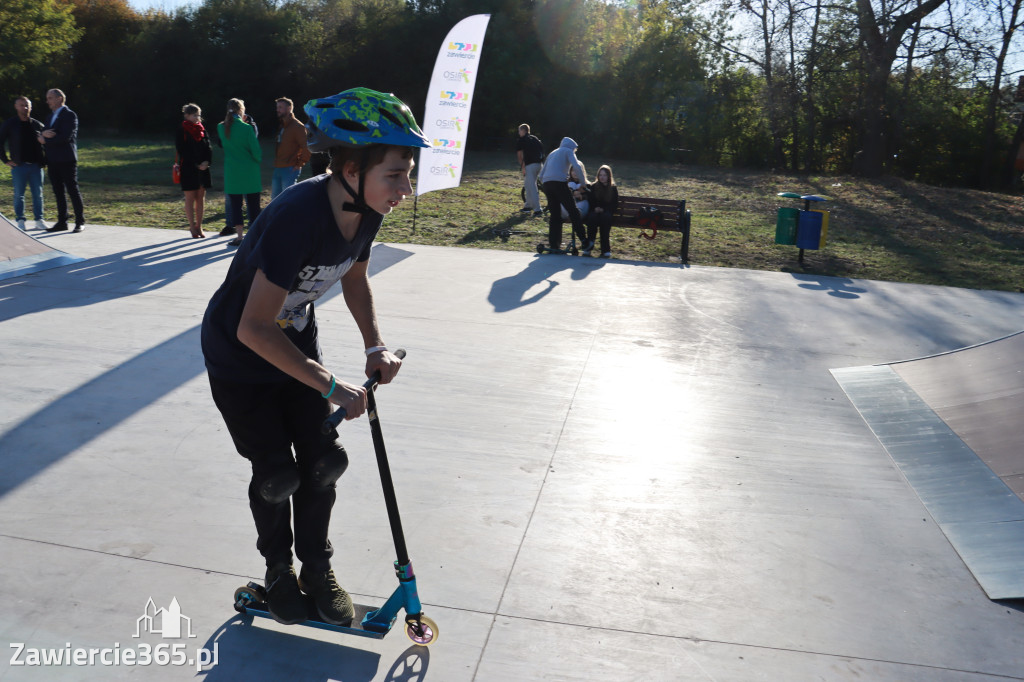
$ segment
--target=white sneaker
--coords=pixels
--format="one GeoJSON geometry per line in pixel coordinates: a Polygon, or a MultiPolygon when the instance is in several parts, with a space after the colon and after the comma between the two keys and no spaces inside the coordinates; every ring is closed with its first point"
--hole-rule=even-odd
{"type": "Polygon", "coordinates": [[[47,227],[46,223],[41,219],[39,219],[35,221],[35,228],[40,230],[44,230],[48,228],[47,227]]]}
{"type": "Polygon", "coordinates": [[[17,225],[20,230],[25,231],[26,231],[26,223],[24,219],[21,219],[17,220],[17,225]]]}
{"type": "Polygon", "coordinates": [[[609,252],[604,252],[601,254],[601,258],[611,258],[611,253],[609,252]]]}

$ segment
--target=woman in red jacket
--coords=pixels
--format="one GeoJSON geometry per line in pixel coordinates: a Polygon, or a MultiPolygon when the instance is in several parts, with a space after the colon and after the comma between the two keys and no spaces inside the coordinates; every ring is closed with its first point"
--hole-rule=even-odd
{"type": "Polygon", "coordinates": [[[176,134],[177,163],[179,167],[180,185],[184,195],[185,209],[192,238],[202,238],[206,236],[202,229],[206,190],[211,187],[210,164],[212,160],[212,151],[209,137],[202,123],[201,110],[197,104],[188,103],[182,109],[184,119],[176,134]]]}

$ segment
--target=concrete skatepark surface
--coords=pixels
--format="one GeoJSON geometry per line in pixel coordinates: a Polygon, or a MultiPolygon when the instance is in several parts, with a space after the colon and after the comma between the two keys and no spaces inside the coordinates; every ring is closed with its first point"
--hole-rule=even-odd
{"type": "MultiPolygon", "coordinates": [[[[1024,295],[787,274],[436,247],[376,244],[371,277],[384,338],[410,353],[397,380],[378,392],[380,414],[421,599],[441,634],[431,648],[414,647],[398,629],[379,641],[245,618],[232,611],[232,591],[263,572],[246,497],[248,475],[210,398],[198,342],[201,316],[233,253],[220,238],[192,240],[181,232],[89,225],[84,233],[40,238],[86,261],[0,282],[0,631],[9,644],[0,680],[297,680],[391,681],[654,680],[826,680],[937,681],[1024,680],[1024,612],[1020,601],[991,601],[829,370],[928,356],[1006,336],[1024,328],[1024,295]],[[120,665],[24,665],[32,652],[116,650],[120,665]],[[187,660],[216,650],[217,665],[125,665],[124,656],[163,646],[187,660]]],[[[361,603],[378,604],[394,590],[393,549],[365,420],[340,429],[352,462],[341,482],[332,532],[338,578],[361,603]]],[[[362,345],[340,296],[317,307],[328,364],[337,374],[359,379],[362,345]]]]}

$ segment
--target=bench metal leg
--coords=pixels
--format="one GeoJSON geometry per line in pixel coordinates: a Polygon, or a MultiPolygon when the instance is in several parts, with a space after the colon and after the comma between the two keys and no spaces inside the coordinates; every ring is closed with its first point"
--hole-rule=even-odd
{"type": "Polygon", "coordinates": [[[686,201],[682,200],[680,203],[679,213],[682,237],[681,238],[681,248],[680,255],[681,263],[688,263],[688,255],[690,238],[691,220],[691,212],[686,210],[686,201]]]}

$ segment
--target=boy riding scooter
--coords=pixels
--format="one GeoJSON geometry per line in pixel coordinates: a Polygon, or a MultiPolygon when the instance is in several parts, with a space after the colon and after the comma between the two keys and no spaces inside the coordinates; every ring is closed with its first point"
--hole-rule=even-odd
{"type": "Polygon", "coordinates": [[[385,216],[412,192],[410,181],[414,148],[430,146],[408,108],[393,95],[358,87],[331,97],[312,100],[304,106],[310,121],[312,151],[331,150],[330,172],[289,187],[261,212],[235,255],[223,284],[210,300],[202,325],[202,344],[213,396],[237,450],[253,468],[248,496],[257,531],[257,547],[266,562],[266,601],[271,615],[282,624],[299,623],[308,617],[304,593],[312,598],[323,621],[338,624],[351,620],[354,609],[349,595],[336,581],[330,562],[334,550],[327,536],[338,481],[349,461],[335,430],[321,436],[320,426],[336,404],[345,410],[347,420],[361,416],[367,409],[366,389],[357,382],[343,382],[323,365],[313,302],[340,280],[344,299],[361,335],[366,355],[364,370],[367,378],[379,372],[381,385],[391,382],[402,361],[387,349],[378,327],[367,270],[371,246],[385,216]],[[292,545],[302,567],[297,577],[292,564],[292,545]]]}

